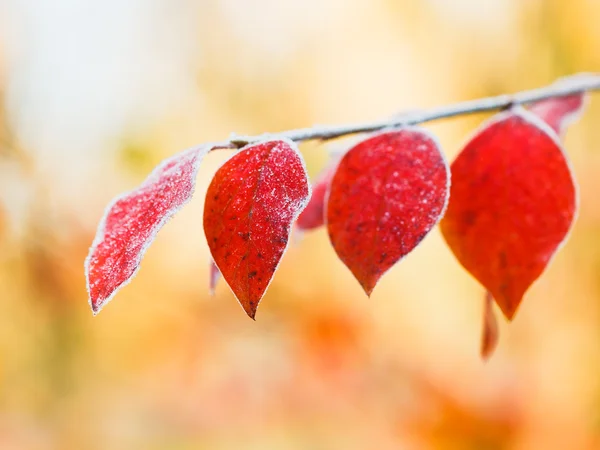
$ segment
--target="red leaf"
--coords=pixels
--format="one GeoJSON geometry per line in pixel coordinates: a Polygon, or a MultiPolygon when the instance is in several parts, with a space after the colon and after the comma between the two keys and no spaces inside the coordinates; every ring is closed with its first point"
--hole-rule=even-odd
{"type": "Polygon", "coordinates": [[[296,226],[301,230],[310,230],[323,226],[325,221],[325,198],[336,168],[336,164],[333,164],[324,169],[317,179],[312,188],[312,195],[306,207],[299,216],[296,222],[296,226]]]}
{"type": "Polygon", "coordinates": [[[449,207],[441,224],[443,235],[461,264],[491,293],[506,317],[512,319],[527,289],[541,274],[568,233],[576,212],[576,189],[568,163],[555,133],[536,116],[519,108],[499,115],[484,125],[467,144],[451,166],[453,180],[449,207]]]}
{"type": "Polygon", "coordinates": [[[482,358],[485,360],[489,359],[495,350],[497,346],[499,338],[499,330],[497,320],[493,308],[493,296],[488,292],[486,292],[484,302],[483,327],[481,345],[480,353],[482,358]]]}
{"type": "Polygon", "coordinates": [[[157,233],[171,216],[175,214],[184,204],[188,202],[193,194],[198,167],[203,156],[211,149],[210,145],[182,152],[162,162],[139,187],[116,198],[108,207],[100,223],[94,240],[85,263],[86,278],[91,307],[95,316],[107,302],[111,300],[118,290],[129,282],[138,270],[142,257],[157,233]]]}
{"type": "Polygon", "coordinates": [[[585,93],[577,93],[563,97],[556,97],[540,101],[535,103],[530,106],[530,111],[546,122],[560,137],[566,129],[566,126],[578,118],[582,110],[585,103],[585,93]]]}
{"type": "Polygon", "coordinates": [[[216,288],[217,283],[221,276],[221,274],[219,270],[214,261],[214,260],[211,259],[210,263],[209,284],[209,295],[214,296],[216,288]]]}
{"type": "Polygon", "coordinates": [[[436,140],[424,131],[416,128],[408,128],[381,133],[362,141],[347,152],[343,157],[332,180],[327,207],[327,223],[329,236],[335,251],[361,284],[366,293],[370,295],[381,276],[420,242],[439,220],[447,204],[449,185],[449,171],[436,140]]]}
{"type": "Polygon", "coordinates": [[[208,189],[204,212],[204,229],[214,261],[240,303],[250,317],[254,318],[258,306],[287,247],[291,225],[306,205],[310,196],[310,187],[303,161],[292,141],[274,140],[246,147],[224,164],[217,172],[208,189]]]}

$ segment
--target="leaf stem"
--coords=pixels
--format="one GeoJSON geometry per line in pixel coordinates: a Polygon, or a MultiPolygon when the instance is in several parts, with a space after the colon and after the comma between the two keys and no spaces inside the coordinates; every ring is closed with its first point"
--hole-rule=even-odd
{"type": "Polygon", "coordinates": [[[253,142],[268,139],[286,138],[296,142],[312,140],[327,140],[353,134],[377,131],[387,128],[420,124],[426,122],[459,116],[504,109],[516,105],[522,105],[556,97],[561,97],[587,91],[600,91],[600,74],[577,74],[560,80],[550,85],[540,88],[516,93],[511,95],[507,94],[467,101],[426,110],[413,111],[375,122],[351,124],[332,126],[317,126],[274,133],[267,133],[255,136],[242,136],[233,134],[229,140],[214,148],[238,148],[253,142]]]}

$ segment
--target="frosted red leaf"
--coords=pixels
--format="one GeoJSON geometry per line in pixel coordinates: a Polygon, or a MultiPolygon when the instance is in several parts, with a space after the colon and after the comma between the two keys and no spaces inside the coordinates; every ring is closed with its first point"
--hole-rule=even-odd
{"type": "Polygon", "coordinates": [[[512,319],[527,289],[540,276],[554,254],[566,237],[571,227],[577,209],[576,188],[568,162],[555,133],[535,115],[520,108],[500,114],[483,125],[458,156],[451,167],[453,180],[449,206],[441,225],[443,235],[458,260],[492,295],[506,317],[512,319]]]}
{"type": "Polygon", "coordinates": [[[204,213],[204,229],[212,256],[223,277],[248,315],[253,319],[258,305],[268,286],[288,245],[291,226],[309,200],[310,187],[303,161],[294,143],[286,140],[274,140],[247,146],[225,163],[216,173],[207,191],[204,213]]]}
{"type": "Polygon", "coordinates": [[[545,122],[560,136],[564,133],[568,124],[577,119],[583,109],[585,102],[585,93],[577,93],[569,96],[551,98],[534,103],[529,108],[530,111],[539,117],[545,122]]]}
{"type": "Polygon", "coordinates": [[[337,161],[324,169],[315,182],[312,187],[312,195],[306,207],[299,216],[296,222],[296,226],[301,230],[309,230],[318,228],[324,225],[325,219],[325,200],[328,189],[336,169],[337,161]]]}
{"type": "Polygon", "coordinates": [[[157,233],[171,216],[190,200],[194,190],[198,167],[204,155],[211,149],[210,145],[185,151],[163,161],[139,187],[116,198],[108,207],[100,223],[94,240],[85,263],[85,271],[90,303],[93,313],[97,314],[107,302],[111,300],[118,290],[130,281],[137,271],[143,256],[157,233]]]}
{"type": "Polygon", "coordinates": [[[484,302],[483,321],[483,325],[481,345],[480,353],[482,358],[485,360],[489,359],[495,350],[499,340],[499,329],[496,317],[493,308],[493,296],[488,292],[486,292],[484,302]]]}
{"type": "Polygon", "coordinates": [[[449,173],[448,166],[435,139],[423,130],[416,128],[407,128],[375,135],[357,144],[343,156],[332,179],[327,205],[327,224],[330,240],[339,257],[350,270],[368,295],[386,271],[417,246],[439,220],[447,204],[449,187],[449,173]]]}
{"type": "Polygon", "coordinates": [[[217,284],[219,279],[221,278],[221,274],[219,270],[214,261],[214,260],[211,259],[210,263],[209,274],[209,295],[214,296],[216,289],[217,284]]]}

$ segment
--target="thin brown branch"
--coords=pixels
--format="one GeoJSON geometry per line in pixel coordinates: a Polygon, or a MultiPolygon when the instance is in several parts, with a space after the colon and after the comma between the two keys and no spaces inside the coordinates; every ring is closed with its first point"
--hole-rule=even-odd
{"type": "Polygon", "coordinates": [[[240,147],[253,142],[268,139],[286,138],[296,142],[311,140],[326,140],[359,133],[379,131],[383,129],[418,124],[436,120],[477,113],[504,109],[514,105],[523,105],[555,97],[562,97],[585,91],[600,91],[600,74],[578,74],[560,80],[548,86],[509,95],[503,95],[472,100],[435,108],[428,110],[413,111],[380,121],[365,123],[331,126],[318,126],[275,133],[267,133],[255,136],[243,136],[233,135],[228,141],[218,144],[217,148],[231,148],[240,147]]]}

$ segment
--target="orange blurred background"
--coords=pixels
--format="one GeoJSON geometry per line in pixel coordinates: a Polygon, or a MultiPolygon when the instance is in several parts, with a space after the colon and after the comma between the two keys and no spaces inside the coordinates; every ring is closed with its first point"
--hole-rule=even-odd
{"type": "MultiPolygon", "coordinates": [[[[146,255],[138,276],[94,319],[87,303],[83,263],[105,205],[116,195],[139,184],[160,160],[189,146],[226,137],[232,132],[246,134],[323,124],[374,120],[401,111],[537,87],[574,72],[600,72],[600,2],[593,0],[404,0],[182,0],[76,1],[4,0],[0,5],[0,449],[430,449],[600,449],[600,283],[600,95],[594,95],[582,119],[568,130],[565,144],[580,184],[581,210],[570,239],[528,294],[513,323],[502,321],[499,348],[485,364],[479,356],[484,291],[458,264],[435,229],[418,249],[388,273],[369,300],[334,253],[323,230],[310,233],[289,249],[254,321],[248,319],[223,281],[214,297],[208,297],[208,251],[202,228],[203,194],[215,169],[232,153],[216,151],[203,161],[195,199],[167,225],[146,255]]],[[[450,161],[485,114],[426,125],[438,134],[450,161]]],[[[327,151],[349,146],[341,140],[325,144],[301,145],[312,177],[327,163],[327,151]]]]}

